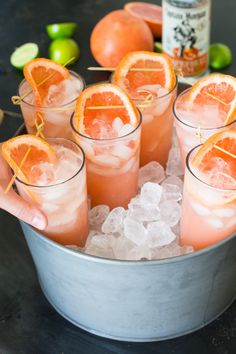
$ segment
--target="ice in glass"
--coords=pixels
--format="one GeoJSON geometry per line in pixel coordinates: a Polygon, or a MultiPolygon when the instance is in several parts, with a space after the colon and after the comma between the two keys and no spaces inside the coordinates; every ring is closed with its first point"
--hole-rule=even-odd
{"type": "MultiPolygon", "coordinates": [[[[203,161],[200,169],[195,166],[193,162],[194,158],[199,150],[201,146],[197,146],[189,152],[187,158],[184,183],[184,188],[182,208],[181,230],[180,228],[181,242],[184,245],[191,245],[196,250],[212,245],[226,238],[236,232],[236,188],[235,159],[224,160],[224,153],[217,152],[217,156],[213,156],[216,149],[209,153],[207,158],[207,162],[203,161]]],[[[236,150],[234,141],[234,152],[236,150]]]]}
{"type": "Polygon", "coordinates": [[[131,52],[124,57],[118,65],[112,78],[112,82],[118,85],[127,92],[137,107],[141,110],[143,118],[141,137],[141,149],[140,156],[141,166],[153,161],[157,161],[165,167],[168,158],[168,154],[171,147],[173,127],[173,103],[176,97],[177,91],[177,81],[173,66],[171,62],[165,55],[141,51],[139,52],[131,52]]]}
{"type": "Polygon", "coordinates": [[[44,124],[43,133],[45,137],[59,137],[70,138],[71,136],[70,117],[74,110],[77,98],[84,88],[84,82],[81,76],[72,71],[70,71],[69,77],[56,84],[50,85],[50,80],[48,81],[49,85],[46,96],[43,99],[41,107],[35,104],[35,94],[31,90],[29,83],[24,79],[19,86],[19,96],[24,97],[25,93],[30,91],[32,92],[21,100],[21,108],[28,134],[35,134],[37,130],[35,122],[39,125],[42,121],[41,117],[43,118],[44,124]],[[37,115],[38,112],[41,115],[37,115]]]}
{"type": "Polygon", "coordinates": [[[51,138],[47,140],[55,151],[57,159],[57,163],[42,162],[31,166],[29,178],[27,183],[17,178],[16,183],[17,188],[21,196],[25,199],[36,204],[46,215],[48,220],[47,229],[41,232],[51,239],[63,245],[73,244],[79,246],[84,246],[88,232],[88,206],[87,197],[86,178],[85,157],[83,151],[75,142],[62,138],[51,138]]]}
{"type": "Polygon", "coordinates": [[[136,195],[138,188],[138,177],[140,150],[141,116],[134,106],[125,92],[115,85],[109,84],[92,85],[82,93],[78,101],[75,112],[71,120],[74,140],[81,145],[86,155],[88,192],[91,197],[92,206],[100,204],[105,204],[112,208],[119,206],[127,207],[130,199],[136,195]]]}

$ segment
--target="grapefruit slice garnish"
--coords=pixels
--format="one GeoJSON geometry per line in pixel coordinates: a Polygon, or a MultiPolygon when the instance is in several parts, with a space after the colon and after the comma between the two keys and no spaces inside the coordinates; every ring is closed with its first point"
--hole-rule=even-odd
{"type": "Polygon", "coordinates": [[[170,59],[166,55],[162,54],[155,53],[142,51],[138,51],[129,53],[122,59],[117,67],[113,76],[113,82],[127,91],[132,96],[137,95],[137,90],[141,87],[147,85],[156,85],[158,84],[164,88],[169,92],[173,89],[176,83],[176,78],[173,66],[170,59]],[[158,71],[131,71],[131,68],[149,68],[161,69],[158,71]]]}
{"type": "Polygon", "coordinates": [[[233,193],[229,195],[231,197],[226,196],[224,203],[230,203],[236,201],[236,130],[232,129],[223,131],[222,131],[211,136],[200,148],[194,158],[192,162],[193,167],[199,171],[203,180],[207,183],[216,188],[223,189],[231,189],[233,193]]]}
{"type": "Polygon", "coordinates": [[[188,99],[191,103],[199,106],[216,104],[217,102],[220,111],[224,112],[224,117],[226,117],[222,125],[226,125],[232,122],[236,117],[236,78],[229,75],[219,74],[212,74],[200,80],[194,85],[192,87],[189,92],[188,99]]]}
{"type": "MultiPolygon", "coordinates": [[[[128,124],[134,127],[137,127],[139,120],[139,115],[137,110],[133,103],[126,93],[118,86],[111,84],[98,84],[89,87],[82,92],[77,101],[73,122],[75,129],[80,133],[95,139],[99,138],[100,129],[107,129],[109,139],[109,130],[109,129],[116,118],[120,119],[124,125],[128,124]],[[107,109],[107,106],[114,106],[119,108],[107,109]],[[99,108],[104,106],[104,109],[99,108]]],[[[112,134],[110,138],[113,138],[112,134]]]]}
{"type": "Polygon", "coordinates": [[[162,33],[162,7],[154,4],[141,2],[130,2],[126,4],[125,3],[124,9],[134,16],[140,18],[146,22],[150,28],[152,32],[155,37],[161,37],[162,33]]]}
{"type": "Polygon", "coordinates": [[[51,60],[43,58],[38,58],[31,61],[25,65],[24,70],[24,74],[25,78],[31,87],[34,93],[35,97],[35,102],[38,107],[42,107],[43,101],[46,96],[48,92],[49,86],[59,84],[63,80],[67,79],[69,76],[69,71],[63,66],[51,60]]]}
{"type": "Polygon", "coordinates": [[[55,153],[53,149],[47,142],[40,138],[29,134],[18,136],[7,141],[2,144],[2,155],[17,176],[24,182],[28,182],[32,166],[44,162],[55,163],[57,159],[55,153]]]}

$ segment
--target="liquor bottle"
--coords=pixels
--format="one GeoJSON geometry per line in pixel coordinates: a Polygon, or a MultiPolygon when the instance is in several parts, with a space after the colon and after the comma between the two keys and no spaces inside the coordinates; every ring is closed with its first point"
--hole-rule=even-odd
{"type": "Polygon", "coordinates": [[[208,68],[208,57],[210,34],[210,18],[211,0],[162,0],[163,12],[163,36],[162,38],[163,52],[169,56],[172,60],[177,72],[180,76],[197,77],[207,72],[208,68]]]}

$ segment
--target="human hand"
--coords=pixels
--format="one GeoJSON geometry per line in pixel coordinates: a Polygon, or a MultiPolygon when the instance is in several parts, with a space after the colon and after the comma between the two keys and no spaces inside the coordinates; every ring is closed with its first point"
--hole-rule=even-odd
{"type": "Polygon", "coordinates": [[[11,171],[9,166],[6,162],[2,157],[0,152],[0,208],[5,210],[13,215],[38,229],[42,230],[46,228],[47,224],[47,219],[45,215],[34,205],[26,201],[14,191],[13,187],[6,193],[4,192],[12,177],[11,171]]]}

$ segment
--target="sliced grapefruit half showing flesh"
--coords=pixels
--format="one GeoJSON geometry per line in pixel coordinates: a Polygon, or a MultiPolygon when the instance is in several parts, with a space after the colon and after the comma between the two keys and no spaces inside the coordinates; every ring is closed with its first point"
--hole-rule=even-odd
{"type": "Polygon", "coordinates": [[[155,38],[156,37],[161,37],[162,33],[162,7],[155,4],[150,3],[138,2],[130,2],[126,4],[125,3],[124,9],[130,13],[130,14],[143,20],[147,23],[151,30],[155,38]]]}

